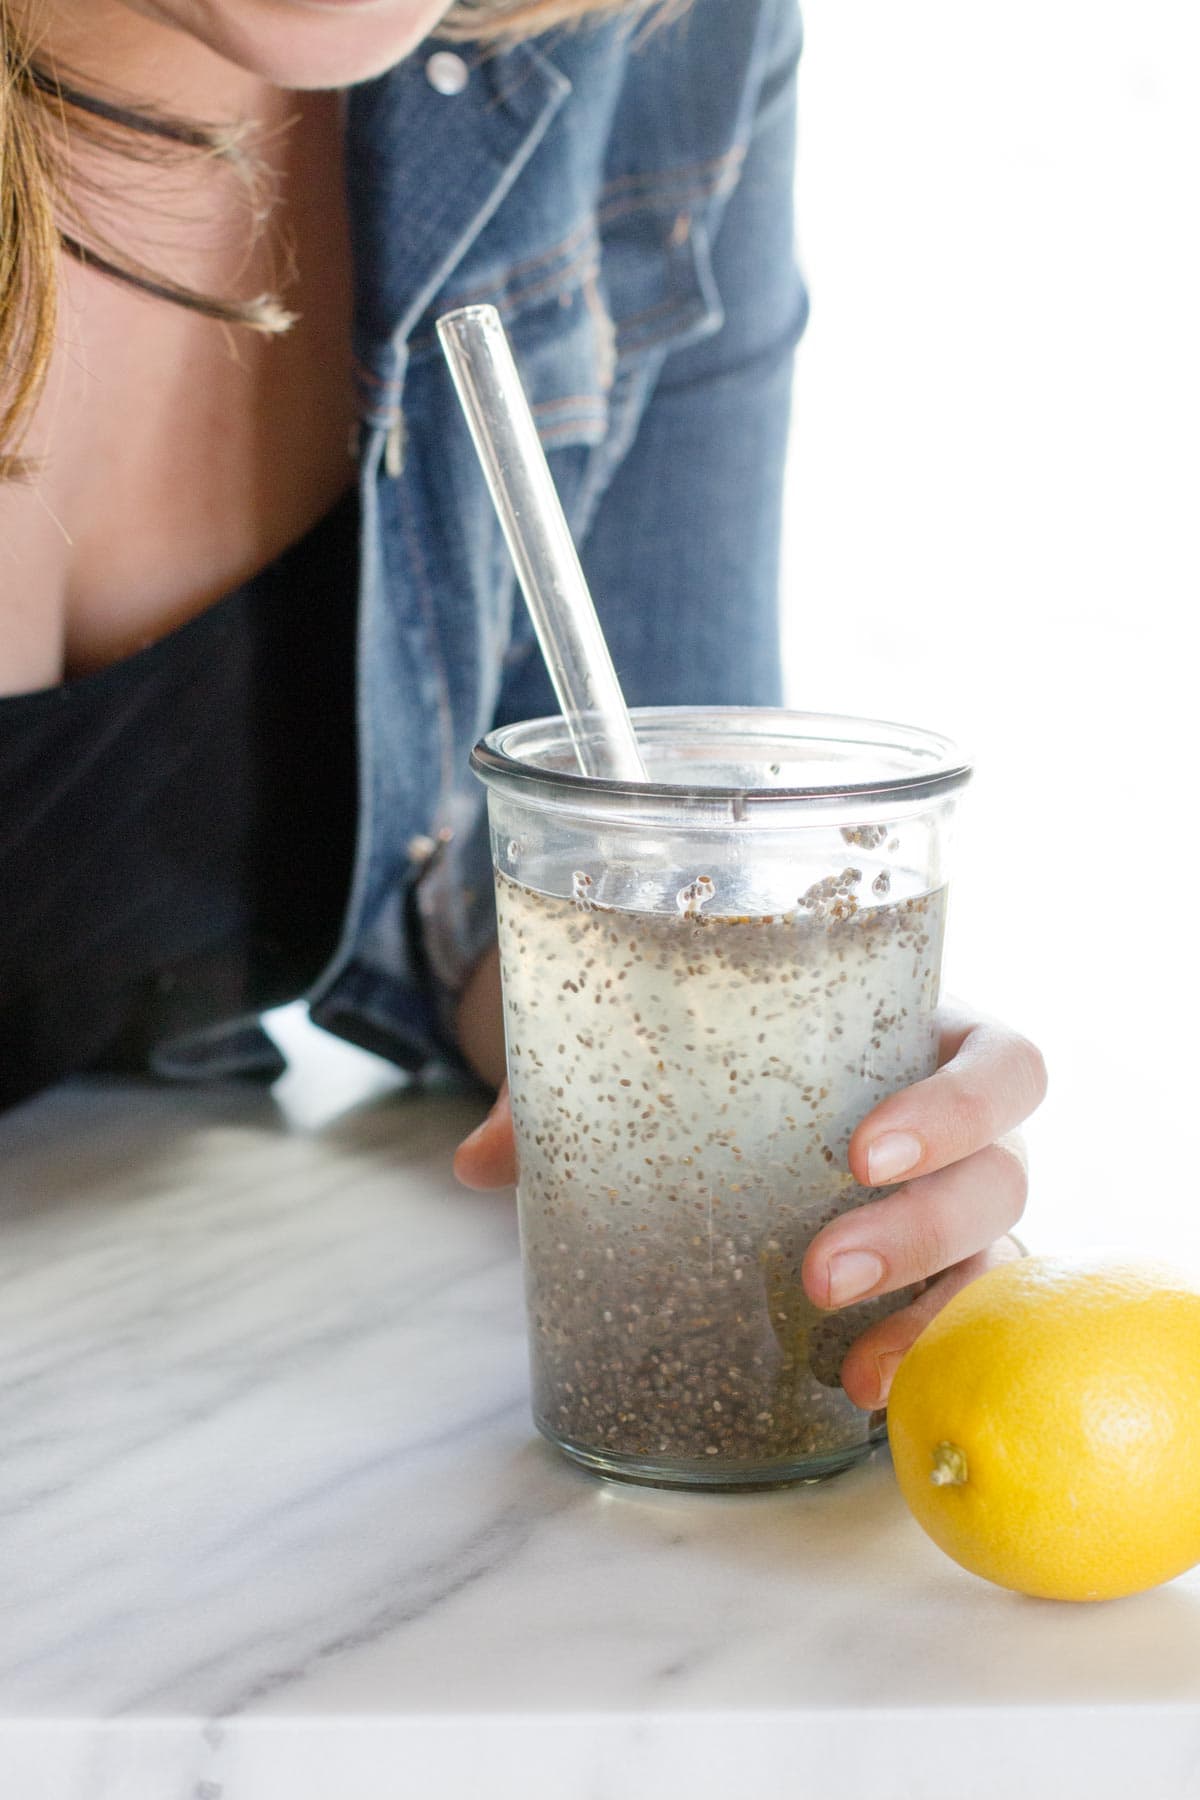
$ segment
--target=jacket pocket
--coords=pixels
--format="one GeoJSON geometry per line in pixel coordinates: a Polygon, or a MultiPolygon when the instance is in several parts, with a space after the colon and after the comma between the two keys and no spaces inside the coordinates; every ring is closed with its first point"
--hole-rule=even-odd
{"type": "Polygon", "coordinates": [[[496,307],[505,325],[542,440],[548,450],[577,446],[592,447],[604,441],[609,423],[609,398],[615,371],[614,331],[600,282],[600,241],[595,223],[590,217],[574,225],[560,240],[511,264],[485,271],[460,270],[416,327],[408,348],[412,372],[441,355],[434,327],[439,314],[463,306],[486,304],[496,307]]]}
{"type": "Polygon", "coordinates": [[[704,163],[615,179],[605,188],[598,211],[602,280],[613,322],[616,350],[620,363],[655,358],[715,334],[724,322],[724,310],[713,271],[710,216],[737,183],[743,159],[742,146],[735,145],[704,163]]]}

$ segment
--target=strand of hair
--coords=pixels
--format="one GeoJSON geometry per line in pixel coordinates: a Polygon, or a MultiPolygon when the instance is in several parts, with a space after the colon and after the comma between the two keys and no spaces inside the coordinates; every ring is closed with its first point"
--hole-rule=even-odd
{"type": "Polygon", "coordinates": [[[75,87],[33,63],[28,66],[29,79],[40,94],[76,111],[136,133],[185,147],[224,155],[236,148],[243,134],[243,127],[217,127],[120,105],[75,87]]]}
{"type": "Polygon", "coordinates": [[[107,277],[155,298],[180,306],[227,325],[244,327],[270,335],[280,335],[296,324],[298,316],[284,308],[271,295],[260,295],[249,301],[227,301],[193,292],[185,287],[119,264],[66,232],[60,232],[60,242],[64,252],[82,265],[91,267],[107,277]]]}

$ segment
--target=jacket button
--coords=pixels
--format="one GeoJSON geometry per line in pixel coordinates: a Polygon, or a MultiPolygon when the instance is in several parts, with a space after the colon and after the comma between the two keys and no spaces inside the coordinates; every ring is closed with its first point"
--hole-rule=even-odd
{"type": "Polygon", "coordinates": [[[426,78],[433,89],[440,94],[449,97],[457,96],[465,90],[469,82],[469,70],[462,57],[452,52],[440,51],[431,55],[425,65],[426,78]]]}

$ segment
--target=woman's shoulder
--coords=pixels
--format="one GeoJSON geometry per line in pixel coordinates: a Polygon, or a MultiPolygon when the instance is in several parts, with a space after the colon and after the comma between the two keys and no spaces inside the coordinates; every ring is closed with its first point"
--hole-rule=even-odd
{"type": "Polygon", "coordinates": [[[497,51],[431,40],[415,55],[350,94],[351,182],[363,191],[364,204],[394,214],[400,193],[409,194],[419,220],[429,199],[441,203],[451,178],[465,179],[490,214],[480,163],[507,170],[505,197],[553,169],[606,190],[620,183],[629,189],[663,169],[700,171],[750,134],[761,87],[800,51],[798,0],[689,0],[646,15],[590,21],[497,51]],[[446,178],[431,188],[426,175],[433,160],[446,178]]]}
{"type": "MultiPolygon", "coordinates": [[[[626,51],[620,104],[614,116],[605,173],[610,181],[649,162],[695,168],[750,136],[761,89],[782,63],[793,64],[801,46],[798,0],[692,0],[676,14],[669,9],[664,22],[639,34],[624,33],[626,51]]],[[[582,33],[571,51],[586,63],[596,50],[582,33]]]]}
{"type": "Polygon", "coordinates": [[[720,208],[740,173],[765,87],[793,63],[798,44],[797,0],[695,0],[655,25],[617,19],[544,36],[497,54],[435,44],[350,96],[348,165],[360,287],[357,350],[379,413],[391,402],[392,342],[403,335],[415,360],[437,354],[432,319],[443,308],[487,300],[511,319],[531,305],[585,289],[602,260],[612,289],[627,289],[631,308],[642,310],[641,287],[657,287],[661,272],[648,255],[649,230],[658,249],[687,259],[692,226],[720,208]]]}

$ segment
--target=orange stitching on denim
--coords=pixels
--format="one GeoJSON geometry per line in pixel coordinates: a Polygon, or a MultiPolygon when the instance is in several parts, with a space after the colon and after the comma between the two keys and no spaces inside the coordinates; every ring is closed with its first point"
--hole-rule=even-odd
{"type": "Polygon", "coordinates": [[[618,177],[602,186],[601,197],[644,190],[649,193],[666,191],[695,176],[702,176],[711,171],[719,172],[723,167],[739,164],[745,159],[746,146],[739,143],[718,155],[701,161],[651,173],[618,177]]]}
{"type": "MultiPolygon", "coordinates": [[[[515,279],[551,265],[557,260],[578,249],[581,243],[598,249],[598,241],[594,221],[589,217],[550,249],[506,268],[499,286],[505,290],[515,279]]],[[[457,307],[476,304],[497,291],[498,284],[494,281],[460,293],[449,289],[449,296],[457,307]]],[[[569,269],[578,258],[574,257],[562,266],[569,269]]]]}
{"type": "Polygon", "coordinates": [[[531,410],[537,415],[550,411],[571,408],[595,411],[603,415],[607,410],[601,397],[593,393],[551,399],[534,403],[531,410]]]}
{"type": "Polygon", "coordinates": [[[588,273],[598,270],[599,242],[594,240],[583,253],[570,262],[565,263],[538,282],[510,289],[506,281],[476,289],[468,296],[460,299],[454,296],[455,305],[474,305],[491,298],[502,302],[500,309],[512,311],[526,304],[532,299],[553,291],[578,273],[582,281],[588,273]]]}
{"type": "Polygon", "coordinates": [[[697,304],[698,297],[693,296],[688,300],[674,298],[658,303],[654,306],[628,316],[620,321],[618,328],[620,333],[624,334],[632,328],[636,328],[646,322],[674,312],[682,312],[697,304]]]}
{"type": "Polygon", "coordinates": [[[636,342],[629,347],[631,352],[641,352],[654,349],[662,345],[672,345],[680,334],[677,330],[663,329],[644,337],[639,337],[636,342]]]}
{"type": "Polygon", "coordinates": [[[367,384],[374,387],[385,387],[395,385],[395,377],[383,377],[376,374],[357,357],[352,357],[353,368],[358,376],[367,384]]]}
{"type": "Polygon", "coordinates": [[[693,185],[676,189],[664,188],[654,193],[624,198],[601,209],[598,215],[601,225],[668,203],[673,210],[701,200],[710,199],[732,190],[738,178],[740,164],[731,166],[708,185],[693,185]]]}
{"type": "MultiPolygon", "coordinates": [[[[543,445],[550,447],[570,445],[581,441],[575,428],[565,425],[549,427],[538,434],[543,445]]],[[[603,424],[602,420],[597,419],[579,422],[597,425],[603,424]]]]}
{"type": "Polygon", "coordinates": [[[522,275],[540,267],[570,250],[574,250],[580,240],[590,235],[595,236],[594,222],[590,214],[554,245],[547,250],[512,265],[507,272],[510,277],[522,275]]]}
{"type": "MultiPolygon", "coordinates": [[[[455,299],[455,305],[477,304],[488,299],[496,303],[503,318],[507,319],[531,303],[566,286],[575,285],[581,287],[589,276],[594,276],[599,272],[598,245],[588,245],[588,253],[575,261],[564,265],[544,280],[513,292],[492,286],[475,290],[475,297],[470,300],[455,299]]],[[[428,332],[409,341],[410,354],[421,354],[434,345],[434,333],[428,332]]]]}
{"type": "MultiPolygon", "coordinates": [[[[590,274],[595,274],[599,267],[599,243],[593,242],[587,246],[586,252],[571,262],[563,265],[541,281],[509,291],[506,284],[498,290],[495,286],[477,291],[480,298],[499,292],[508,308],[512,310],[558,288],[578,274],[581,282],[590,274]]],[[[460,304],[472,304],[478,302],[467,300],[460,304]]]]}

